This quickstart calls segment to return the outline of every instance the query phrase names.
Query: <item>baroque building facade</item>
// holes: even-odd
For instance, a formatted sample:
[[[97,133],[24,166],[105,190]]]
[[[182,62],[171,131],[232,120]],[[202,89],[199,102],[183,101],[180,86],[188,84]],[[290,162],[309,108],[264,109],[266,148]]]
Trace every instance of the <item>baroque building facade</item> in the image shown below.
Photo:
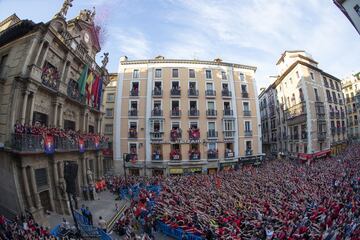
[[[279,76],[273,77],[273,82],[267,89],[263,89],[259,96],[263,150],[268,155],[286,155],[292,157],[298,157],[304,160],[316,157],[322,157],[327,154],[339,152],[345,145],[347,140],[346,121],[346,114],[343,95],[341,90],[342,85],[340,80],[318,68],[318,64],[306,51],[285,51],[277,63],[279,70]]]
[[[195,173],[213,173],[221,169],[236,168],[239,164],[249,161],[255,162],[262,158],[262,152],[261,148],[258,109],[254,76],[256,68],[249,66],[222,62],[221,58],[210,61],[166,59],[159,55],[156,59],[142,60],[128,60],[126,56],[121,58],[118,75],[115,110],[114,141],[114,161],[117,169],[126,169],[126,173],[133,175],[161,175]],[[124,153],[129,153],[128,162],[124,162]]]
[[[77,194],[80,198],[81,187],[88,186],[90,181],[104,175],[104,166],[110,165],[104,161],[101,149],[107,149],[107,142],[88,139],[83,142],[78,138],[69,139],[61,136],[52,137],[30,134],[17,134],[14,130],[14,125],[30,129],[31,125],[45,126],[74,132],[79,130],[84,134],[92,134],[101,133],[102,109],[94,99],[88,99],[79,91],[79,81],[81,73],[85,71],[83,66],[88,66],[94,76],[98,76],[101,80],[96,89],[100,92],[108,83],[108,73],[106,69],[107,57],[106,53],[101,67],[95,61],[96,54],[100,52],[99,40],[93,20],[95,12],[84,10],[76,18],[66,21],[66,13],[69,6],[65,0],[62,10],[46,23],[35,23],[29,20],[21,20],[14,14],[0,23],[0,170],[1,190],[0,209],[2,213],[9,216],[25,211],[30,211],[38,221],[43,222],[45,210],[56,212],[60,214],[69,213],[68,200],[65,193],[64,164],[69,161],[78,163],[78,172],[76,182]],[[43,149],[53,149],[52,154],[46,154]]]

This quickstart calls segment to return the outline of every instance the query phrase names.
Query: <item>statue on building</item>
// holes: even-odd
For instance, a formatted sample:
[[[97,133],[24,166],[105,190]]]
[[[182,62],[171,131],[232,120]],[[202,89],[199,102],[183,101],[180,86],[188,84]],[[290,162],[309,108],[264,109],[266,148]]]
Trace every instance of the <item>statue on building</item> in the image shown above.
[[[102,67],[105,68],[109,60],[108,57],[109,53],[107,52],[105,52],[103,57],[104,57],[102,61]]]
[[[86,22],[92,23],[94,21],[96,12],[95,11],[95,7],[93,7],[93,11],[86,9],[81,10],[79,16],[77,18],[82,20]]]
[[[67,14],[68,9],[73,6],[72,4],[73,0],[65,0],[63,4],[61,9],[57,15],[58,16],[60,16],[65,17]]]

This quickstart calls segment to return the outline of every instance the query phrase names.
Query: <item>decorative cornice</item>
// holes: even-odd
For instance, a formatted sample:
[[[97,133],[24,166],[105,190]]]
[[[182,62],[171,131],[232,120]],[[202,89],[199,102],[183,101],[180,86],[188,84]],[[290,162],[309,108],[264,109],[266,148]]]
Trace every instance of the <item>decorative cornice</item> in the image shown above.
[[[170,63],[191,64],[202,64],[211,65],[228,66],[230,67],[241,68],[256,71],[258,67],[252,66],[239,64],[223,62],[216,61],[218,62],[213,61],[197,60],[176,59],[175,59],[151,59],[147,60],[133,60],[121,61],[121,65],[125,65],[146,64],[151,64],[166,63]]]

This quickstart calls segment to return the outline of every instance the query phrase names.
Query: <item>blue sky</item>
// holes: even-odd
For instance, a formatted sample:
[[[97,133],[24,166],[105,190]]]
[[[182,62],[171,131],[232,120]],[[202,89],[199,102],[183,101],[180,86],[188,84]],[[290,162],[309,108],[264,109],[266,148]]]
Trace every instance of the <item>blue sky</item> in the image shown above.
[[[219,57],[225,61],[251,65],[258,67],[256,77],[258,88],[269,84],[268,75],[277,75],[276,62],[284,50],[302,49],[308,51],[319,64],[320,68],[339,78],[343,78],[355,71],[360,71],[360,37],[348,20],[330,0],[198,0],[74,0],[73,6],[68,12],[67,19],[75,17],[81,9],[97,7],[97,20],[104,24],[106,31],[106,41],[102,47],[102,51],[110,52],[109,71],[116,73],[120,56],[126,55],[131,59],[139,59],[152,58],[158,55],[162,55],[168,58],[200,59],[209,60]],[[46,22],[61,8],[63,0],[0,0],[0,19],[3,19],[15,12],[20,18]]]

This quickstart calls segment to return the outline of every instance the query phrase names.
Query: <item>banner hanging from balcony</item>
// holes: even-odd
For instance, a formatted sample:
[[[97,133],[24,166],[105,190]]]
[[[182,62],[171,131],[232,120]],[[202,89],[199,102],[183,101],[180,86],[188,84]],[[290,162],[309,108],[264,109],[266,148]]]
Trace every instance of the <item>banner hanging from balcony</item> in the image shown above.
[[[80,153],[84,153],[85,152],[85,148],[84,139],[83,138],[79,138],[78,143],[79,141],[79,151]]]
[[[88,69],[88,65],[85,65],[83,70],[81,74],[79,79],[78,80],[78,85],[80,94],[83,96],[85,95],[85,90],[87,81]]]
[[[53,154],[55,152],[54,137],[51,135],[48,135],[44,136],[44,150],[46,154]]]

